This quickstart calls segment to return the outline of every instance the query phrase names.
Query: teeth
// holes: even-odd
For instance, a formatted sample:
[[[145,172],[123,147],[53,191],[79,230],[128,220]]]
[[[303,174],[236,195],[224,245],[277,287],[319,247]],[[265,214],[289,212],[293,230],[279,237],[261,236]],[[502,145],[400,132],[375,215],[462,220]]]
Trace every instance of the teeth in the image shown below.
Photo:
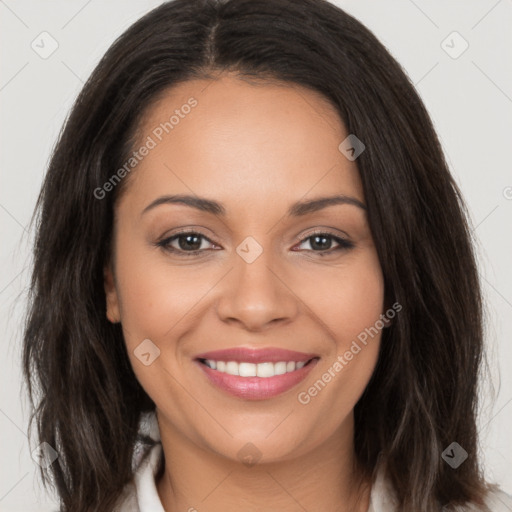
[[[232,361],[224,362],[225,361],[204,360],[206,365],[215,370],[232,375],[247,377],[261,377],[266,378],[287,373],[292,372],[301,368],[307,363],[304,362],[283,361],[275,363],[269,362],[265,362],[257,364],[245,362],[240,363]]]

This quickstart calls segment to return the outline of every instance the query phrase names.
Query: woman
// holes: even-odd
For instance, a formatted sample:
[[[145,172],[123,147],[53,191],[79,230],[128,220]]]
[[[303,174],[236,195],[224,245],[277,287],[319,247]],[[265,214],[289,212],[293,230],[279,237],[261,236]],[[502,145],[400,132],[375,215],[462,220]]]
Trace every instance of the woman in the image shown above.
[[[324,0],[176,0],[159,6],[128,29],[109,49],[80,94],[55,149],[36,209],[39,214],[31,297],[24,342],[24,371],[32,401],[37,385],[43,397],[34,413],[40,442],[45,441],[59,453],[42,476],[55,484],[63,511],[115,510],[160,511],[301,510],[370,511],[507,510],[512,498],[484,480],[477,454],[477,386],[483,347],[481,300],[475,261],[462,198],[450,174],[428,114],[403,70],[371,33],[351,16]]]

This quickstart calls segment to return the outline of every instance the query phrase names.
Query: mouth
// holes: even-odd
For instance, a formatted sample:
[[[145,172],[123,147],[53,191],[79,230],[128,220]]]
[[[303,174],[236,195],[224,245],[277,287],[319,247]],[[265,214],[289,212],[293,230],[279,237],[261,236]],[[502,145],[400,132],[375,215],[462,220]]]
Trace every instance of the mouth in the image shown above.
[[[233,396],[246,400],[264,400],[272,398],[292,389],[304,380],[317,363],[320,357],[314,356],[302,361],[291,360],[273,361],[262,361],[257,363],[246,361],[239,361],[204,358],[198,357],[194,361],[208,381],[216,389]]]
[[[271,378],[276,376],[294,372],[308,365],[320,357],[316,356],[305,361],[283,361],[275,362],[267,361],[259,363],[228,361],[215,360],[211,359],[198,358],[197,361],[211,369],[220,373],[247,378],[253,377],[266,378]]]

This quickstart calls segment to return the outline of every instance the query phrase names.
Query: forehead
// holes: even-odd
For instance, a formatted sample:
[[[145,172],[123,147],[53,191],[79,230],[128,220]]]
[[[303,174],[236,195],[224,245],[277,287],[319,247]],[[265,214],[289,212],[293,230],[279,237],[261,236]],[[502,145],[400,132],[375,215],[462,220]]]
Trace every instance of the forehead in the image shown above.
[[[181,83],[169,89],[147,110],[139,127],[136,149],[145,145],[151,148],[138,164],[130,179],[134,178],[138,195],[147,199],[156,192],[167,193],[192,193],[226,199],[227,204],[239,198],[243,202],[254,200],[258,197],[267,199],[267,204],[275,198],[296,200],[303,196],[337,192],[350,194],[364,201],[356,163],[345,158],[338,147],[348,134],[335,108],[319,93],[294,84],[264,83],[251,84],[230,75],[216,80],[194,80]]]

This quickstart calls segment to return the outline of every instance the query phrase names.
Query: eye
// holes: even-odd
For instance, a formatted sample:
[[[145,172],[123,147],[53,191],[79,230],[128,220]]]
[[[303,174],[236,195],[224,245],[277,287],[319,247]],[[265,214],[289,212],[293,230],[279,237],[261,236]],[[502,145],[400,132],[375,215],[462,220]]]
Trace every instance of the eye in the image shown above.
[[[208,250],[203,246],[203,241],[216,245],[204,235],[198,232],[190,231],[184,231],[175,234],[160,241],[154,244],[168,252],[174,253],[180,256],[193,256]],[[340,237],[328,232],[319,231],[308,235],[302,238],[300,244],[308,242],[311,248],[306,250],[319,253],[320,256],[338,251],[347,250],[353,248],[354,244],[348,240]],[[331,248],[333,240],[339,246]]]
[[[191,231],[185,231],[173,235],[156,243],[157,246],[162,248],[167,251],[187,256],[196,254],[204,251],[204,247],[201,241],[205,240],[210,243],[213,243],[205,236],[200,233]],[[182,254],[187,253],[189,254]]]
[[[308,241],[311,248],[310,251],[319,252],[322,257],[324,252],[331,253],[337,251],[350,249],[354,247],[354,244],[348,240],[340,237],[328,232],[323,232],[319,231],[308,235],[301,239],[301,244]],[[338,246],[331,250],[332,241],[333,239]]]

